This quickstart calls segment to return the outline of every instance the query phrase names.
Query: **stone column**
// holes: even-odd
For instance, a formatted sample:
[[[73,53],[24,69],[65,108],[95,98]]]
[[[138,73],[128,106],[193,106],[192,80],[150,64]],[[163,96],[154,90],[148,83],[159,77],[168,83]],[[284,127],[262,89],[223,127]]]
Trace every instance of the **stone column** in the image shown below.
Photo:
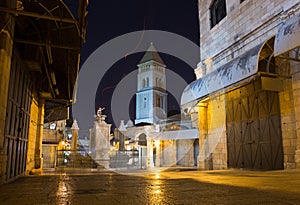
[[[207,103],[201,103],[201,101],[198,105],[198,111],[199,117],[198,121],[199,123],[198,127],[199,133],[199,148],[198,165],[198,169],[202,170],[206,170],[207,169],[206,162],[206,149],[205,140],[207,136],[208,129],[207,116],[207,107],[208,107]]]
[[[296,130],[297,142],[297,146],[296,150],[295,157],[296,168],[300,168],[300,96],[300,72],[298,71],[299,72],[295,72],[295,73],[292,77],[292,85],[294,101],[295,114],[296,124]],[[300,70],[300,68],[296,69],[294,70]]]
[[[140,146],[138,146],[139,158],[139,168],[142,169],[142,164],[143,166],[142,162],[143,158],[142,160],[142,147]]]
[[[89,135],[90,133],[89,137],[90,135],[89,151],[91,153],[93,153],[94,148],[93,145],[95,144],[93,140],[95,139],[94,136],[94,129],[92,128],[89,129]]]
[[[161,144],[160,140],[156,140],[155,142],[156,148],[156,160],[155,165],[156,167],[160,167],[161,165]]]
[[[94,159],[99,166],[99,168],[109,168],[110,156],[109,158],[110,144],[110,132],[111,124],[107,124],[105,121],[106,115],[102,115],[101,111],[105,108],[100,108],[97,112],[96,121],[94,122],[95,136],[95,141],[94,139],[95,145],[95,150]]]
[[[44,99],[40,99],[39,101],[38,110],[38,117],[37,126],[36,137],[35,154],[35,168],[42,168],[43,164],[42,151],[42,144],[43,132],[44,114],[44,106],[45,102]]]
[[[15,16],[12,14],[0,12],[0,18],[2,23],[0,33],[0,91],[1,95],[0,106],[0,183],[3,183],[5,181],[6,165],[7,157],[4,152],[4,134],[6,115],[7,104],[9,84],[11,66],[11,62],[13,46],[14,31],[15,23]],[[0,6],[11,8],[16,8],[16,0],[3,0],[0,2]]]
[[[124,151],[125,149],[124,143],[125,141],[126,132],[127,130],[124,124],[124,120],[121,120],[121,121],[120,125],[118,129],[119,141],[119,149],[120,151]]]
[[[173,157],[172,161],[173,161],[171,165],[177,165],[177,145],[178,141],[176,140],[172,140],[172,159]]]
[[[71,149],[75,151],[77,150],[78,133],[79,128],[76,120],[74,120],[74,121],[71,128],[72,132],[72,140]]]
[[[152,137],[150,134],[148,137],[148,134],[146,138],[147,140],[147,168],[152,168],[154,167],[153,154],[153,146]]]

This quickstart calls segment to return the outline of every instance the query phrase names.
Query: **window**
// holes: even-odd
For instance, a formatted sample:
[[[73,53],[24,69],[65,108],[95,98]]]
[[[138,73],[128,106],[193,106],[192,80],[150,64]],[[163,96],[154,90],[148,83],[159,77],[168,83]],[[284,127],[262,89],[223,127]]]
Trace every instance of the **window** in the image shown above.
[[[212,28],[217,24],[227,15],[226,12],[226,0],[214,0],[210,8],[210,14],[211,28]]]
[[[161,102],[161,96],[157,94],[156,97],[156,107],[162,107]]]
[[[144,108],[146,108],[147,104],[147,98],[144,98]]]

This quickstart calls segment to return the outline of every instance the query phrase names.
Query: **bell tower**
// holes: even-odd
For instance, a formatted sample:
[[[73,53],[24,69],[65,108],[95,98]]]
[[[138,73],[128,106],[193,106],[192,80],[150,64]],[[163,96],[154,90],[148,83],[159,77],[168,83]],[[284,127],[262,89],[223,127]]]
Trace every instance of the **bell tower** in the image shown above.
[[[142,123],[148,123],[153,124],[157,122],[162,119],[166,119],[167,113],[166,115],[167,107],[166,78],[165,71],[166,66],[157,52],[152,42],[150,46],[141,60],[138,65],[137,87],[136,98],[136,115],[135,124]]]

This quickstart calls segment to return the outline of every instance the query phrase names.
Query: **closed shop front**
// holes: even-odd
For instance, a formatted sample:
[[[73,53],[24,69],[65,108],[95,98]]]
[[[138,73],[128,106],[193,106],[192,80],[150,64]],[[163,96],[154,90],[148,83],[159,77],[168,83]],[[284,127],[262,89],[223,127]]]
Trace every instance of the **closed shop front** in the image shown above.
[[[280,110],[278,92],[263,90],[261,84],[262,80],[258,79],[238,89],[227,92],[226,97],[226,122],[228,153],[228,166],[232,168],[236,168],[259,169],[268,170],[283,169],[283,154],[281,128],[280,115]]]

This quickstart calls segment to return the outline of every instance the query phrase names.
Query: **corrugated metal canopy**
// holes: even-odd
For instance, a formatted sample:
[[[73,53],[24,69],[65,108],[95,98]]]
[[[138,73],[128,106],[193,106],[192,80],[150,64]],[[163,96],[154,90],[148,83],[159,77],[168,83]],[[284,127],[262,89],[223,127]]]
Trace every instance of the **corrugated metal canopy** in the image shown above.
[[[300,48],[300,13],[296,15],[295,15],[289,19],[282,23],[282,24],[277,33],[275,38],[274,49],[274,56],[278,56],[296,48]]]
[[[169,131],[161,132],[153,134],[153,140],[175,140],[192,139],[197,139],[199,135],[198,134],[198,130],[196,129],[188,129],[186,130],[181,130]]]
[[[249,50],[243,54],[203,77],[193,82],[187,86],[183,92],[181,100],[181,105],[183,109],[189,108],[196,104],[199,99],[207,97],[211,93],[218,91],[224,88],[234,84],[257,73],[258,72],[258,68],[259,54],[262,48],[262,44],[260,44]]]

